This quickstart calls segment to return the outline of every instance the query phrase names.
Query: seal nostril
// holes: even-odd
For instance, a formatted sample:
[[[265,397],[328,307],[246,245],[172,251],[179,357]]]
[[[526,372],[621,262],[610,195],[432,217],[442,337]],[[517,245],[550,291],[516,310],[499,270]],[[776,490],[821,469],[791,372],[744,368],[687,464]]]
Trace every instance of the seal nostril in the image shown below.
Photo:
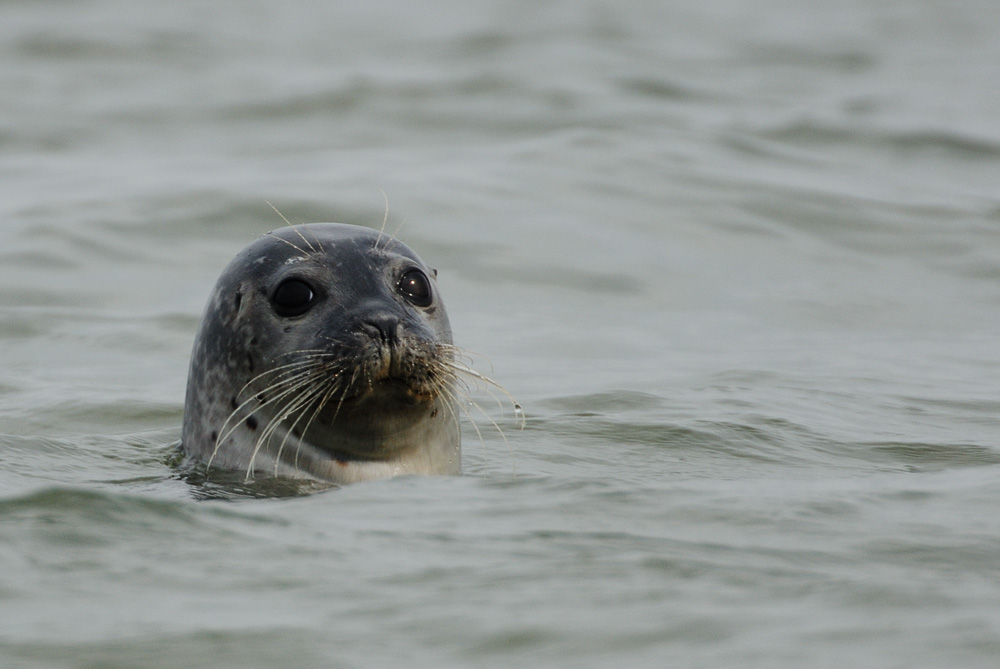
[[[374,338],[386,343],[395,343],[399,341],[399,331],[401,328],[401,324],[399,320],[392,316],[384,316],[365,319],[361,324],[362,329],[368,334]]]

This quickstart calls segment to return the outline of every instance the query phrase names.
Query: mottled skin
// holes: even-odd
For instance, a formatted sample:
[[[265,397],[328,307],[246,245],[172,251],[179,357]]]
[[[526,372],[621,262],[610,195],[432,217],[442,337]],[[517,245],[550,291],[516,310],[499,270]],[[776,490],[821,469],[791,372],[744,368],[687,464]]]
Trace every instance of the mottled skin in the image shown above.
[[[460,432],[452,385],[450,324],[434,284],[434,273],[406,245],[368,228],[327,223],[285,227],[258,239],[237,255],[223,271],[208,302],[193,348],[185,404],[182,444],[187,455],[217,468],[263,474],[313,478],[340,484],[404,474],[455,474],[460,472]],[[305,313],[283,314],[281,291],[304,283],[313,290]],[[424,275],[428,293],[416,301],[402,284]]]

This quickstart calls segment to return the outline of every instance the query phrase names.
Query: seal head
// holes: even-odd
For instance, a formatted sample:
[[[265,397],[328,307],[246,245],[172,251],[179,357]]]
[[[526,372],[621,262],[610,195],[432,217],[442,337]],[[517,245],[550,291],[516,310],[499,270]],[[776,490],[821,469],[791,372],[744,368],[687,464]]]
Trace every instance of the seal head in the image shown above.
[[[460,472],[460,430],[454,393],[453,348],[449,322],[435,283],[435,274],[405,244],[365,227],[322,223],[284,227],[256,240],[234,258],[220,276],[205,311],[193,348],[185,404],[182,444],[188,456],[219,468],[310,478],[342,484],[403,474],[455,474]]]

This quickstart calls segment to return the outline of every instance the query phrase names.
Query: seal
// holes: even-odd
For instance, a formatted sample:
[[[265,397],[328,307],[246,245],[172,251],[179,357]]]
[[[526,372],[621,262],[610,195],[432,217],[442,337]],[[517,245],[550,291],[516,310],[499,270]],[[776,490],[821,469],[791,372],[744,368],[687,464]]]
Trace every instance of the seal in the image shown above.
[[[460,474],[461,444],[455,381],[457,368],[450,324],[436,287],[436,273],[402,242],[366,227],[329,223],[282,227],[257,239],[236,256],[222,272],[209,299],[193,346],[185,401],[182,446],[188,457],[212,467],[245,471],[248,479],[259,473],[313,479],[340,484],[407,474]]]

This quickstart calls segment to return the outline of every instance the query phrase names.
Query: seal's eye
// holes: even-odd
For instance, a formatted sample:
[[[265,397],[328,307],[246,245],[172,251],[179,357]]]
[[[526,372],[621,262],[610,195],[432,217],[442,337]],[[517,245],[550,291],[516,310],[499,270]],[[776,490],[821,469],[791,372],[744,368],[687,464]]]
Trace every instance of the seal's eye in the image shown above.
[[[411,269],[404,273],[400,279],[398,285],[398,289],[399,293],[414,305],[420,307],[428,307],[432,302],[432,295],[430,281],[424,272],[418,269]]]
[[[279,284],[272,295],[271,299],[275,312],[281,317],[293,317],[303,314],[311,308],[315,301],[315,293],[309,284],[299,278],[289,278]]]

